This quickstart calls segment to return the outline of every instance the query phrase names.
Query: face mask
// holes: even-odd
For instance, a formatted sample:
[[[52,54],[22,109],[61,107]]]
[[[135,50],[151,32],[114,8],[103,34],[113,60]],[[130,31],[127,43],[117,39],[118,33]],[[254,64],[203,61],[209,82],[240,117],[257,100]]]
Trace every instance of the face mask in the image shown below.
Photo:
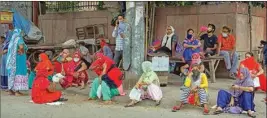
[[[75,61],[73,62],[77,62],[81,59],[77,58],[72,59]]]
[[[227,37],[229,35],[226,33],[222,33],[223,38],[224,37]]]
[[[198,70],[192,70],[193,75],[191,76],[195,77],[198,77],[200,73]]]
[[[187,39],[191,39],[192,38],[192,34],[187,34]]]

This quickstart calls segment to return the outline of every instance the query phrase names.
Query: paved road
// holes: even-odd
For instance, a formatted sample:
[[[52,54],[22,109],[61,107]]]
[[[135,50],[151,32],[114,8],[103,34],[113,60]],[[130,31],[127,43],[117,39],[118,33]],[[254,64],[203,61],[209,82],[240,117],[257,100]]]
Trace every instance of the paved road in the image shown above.
[[[27,96],[19,97],[12,96],[8,96],[6,92],[1,92],[1,118],[139,118],[143,117],[158,118],[175,118],[179,117],[184,118],[228,118],[232,117],[243,118],[248,117],[244,114],[236,115],[227,114],[223,114],[216,116],[211,115],[207,116],[202,115],[202,109],[190,106],[178,112],[174,113],[170,112],[171,108],[175,103],[178,99],[179,95],[179,89],[176,85],[172,85],[163,88],[164,97],[162,103],[159,107],[155,107],[153,101],[144,101],[136,107],[132,108],[126,108],[122,107],[129,101],[128,96],[118,97],[115,98],[116,104],[112,105],[104,106],[99,103],[99,101],[88,102],[82,101],[87,97],[88,89],[84,90],[80,90],[76,88],[71,88],[66,91],[64,91],[65,97],[70,100],[63,105],[59,106],[40,105],[34,104],[29,102],[31,97]],[[214,84],[210,84],[209,92],[210,98],[209,104],[212,106],[216,103],[217,92],[219,88],[228,88],[229,84],[233,82],[232,80],[219,80]],[[257,93],[255,101],[257,113],[257,118],[266,118],[266,105],[259,101],[265,97],[264,93]]]

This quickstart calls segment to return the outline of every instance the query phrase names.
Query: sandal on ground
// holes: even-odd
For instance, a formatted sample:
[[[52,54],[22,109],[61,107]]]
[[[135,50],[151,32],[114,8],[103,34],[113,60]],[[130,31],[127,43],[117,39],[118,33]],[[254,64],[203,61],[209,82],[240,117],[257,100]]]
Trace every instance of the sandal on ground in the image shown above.
[[[175,106],[172,108],[172,112],[175,112],[181,109],[181,106]]]
[[[128,104],[124,106],[125,108],[129,107],[133,107],[138,103],[140,102],[138,102],[136,103]]]
[[[221,110],[217,110],[213,112],[213,115],[217,115],[223,113],[223,111]]]
[[[160,100],[156,102],[156,106],[159,106],[161,104],[161,100]]]
[[[209,115],[209,110],[204,108],[203,114],[205,115]]]
[[[93,98],[89,98],[83,101],[86,101],[97,100]]]
[[[68,99],[62,98],[61,97],[58,101],[62,102],[67,101],[68,101]]]
[[[253,112],[252,114],[247,113],[248,116],[252,118],[256,118],[256,116]]]

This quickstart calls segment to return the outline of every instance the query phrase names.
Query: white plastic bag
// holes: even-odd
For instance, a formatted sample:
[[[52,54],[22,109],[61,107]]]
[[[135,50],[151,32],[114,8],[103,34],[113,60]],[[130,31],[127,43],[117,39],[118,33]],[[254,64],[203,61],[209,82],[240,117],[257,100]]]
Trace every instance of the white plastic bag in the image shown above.
[[[59,79],[62,79],[66,76],[64,76],[60,73],[58,73],[52,77],[52,81],[56,83],[57,83],[61,80]]]
[[[130,99],[134,100],[141,101],[141,95],[142,93],[140,89],[133,88],[130,93],[129,95]]]
[[[102,93],[102,88],[100,84],[97,90],[97,95],[100,100]]]
[[[255,77],[253,80],[254,84],[254,87],[260,87],[259,77]]]

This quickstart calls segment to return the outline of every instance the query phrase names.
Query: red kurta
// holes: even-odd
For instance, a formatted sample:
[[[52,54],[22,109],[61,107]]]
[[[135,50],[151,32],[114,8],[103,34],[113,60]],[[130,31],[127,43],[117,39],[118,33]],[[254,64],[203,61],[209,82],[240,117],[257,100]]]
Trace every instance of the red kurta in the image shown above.
[[[32,89],[32,93],[31,96],[34,103],[41,104],[53,102],[59,99],[60,99],[61,95],[61,92],[59,91],[53,92],[49,92],[48,89],[49,85],[49,81],[46,77],[45,75],[37,75],[36,79],[34,81]]]

